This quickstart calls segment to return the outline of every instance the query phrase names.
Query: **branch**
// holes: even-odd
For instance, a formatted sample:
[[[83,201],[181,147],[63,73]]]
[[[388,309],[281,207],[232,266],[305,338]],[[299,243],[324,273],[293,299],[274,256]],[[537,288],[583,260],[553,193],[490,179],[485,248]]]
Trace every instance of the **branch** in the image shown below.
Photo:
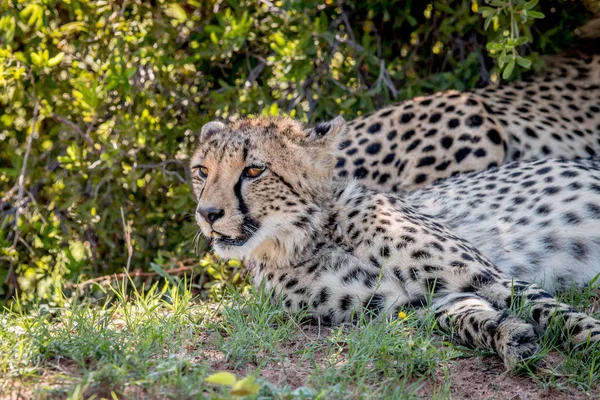
[[[71,121],[66,118],[54,113],[53,112],[52,117],[58,122],[69,126],[85,140],[95,153],[99,153],[101,150],[96,149],[94,141],[91,138],[88,133],[84,132],[81,128]]]
[[[120,208],[121,214],[123,227],[127,248],[128,255],[126,267],[126,274],[128,274],[130,270],[131,259],[133,254],[133,250],[131,242],[131,227],[129,223],[125,219],[123,208]],[[125,292],[127,289],[127,280],[125,283]]]
[[[16,208],[14,220],[14,238],[12,248],[15,249],[20,238],[18,221],[20,217],[22,208],[21,203],[23,201],[25,193],[25,178],[28,160],[30,155],[33,141],[36,131],[38,115],[38,103],[36,99],[34,106],[31,130],[30,134],[27,139],[27,146],[17,184],[18,189],[17,194]],[[19,290],[18,281],[14,270],[15,266],[11,262],[5,281],[7,284],[12,283],[8,297],[12,297],[13,294]]]

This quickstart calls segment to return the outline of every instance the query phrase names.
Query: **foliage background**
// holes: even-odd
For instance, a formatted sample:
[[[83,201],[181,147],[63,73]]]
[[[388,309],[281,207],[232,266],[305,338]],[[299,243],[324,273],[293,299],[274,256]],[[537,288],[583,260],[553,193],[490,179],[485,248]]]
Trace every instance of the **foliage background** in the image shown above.
[[[238,264],[225,265],[209,258],[199,262],[194,256],[193,200],[188,187],[186,159],[201,125],[215,118],[237,118],[243,115],[287,113],[310,123],[342,114],[349,119],[392,102],[431,92],[453,88],[461,90],[509,77],[517,78],[524,67],[537,66],[537,54],[555,53],[574,42],[572,31],[591,15],[586,9],[598,6],[594,1],[547,0],[542,2],[513,0],[456,0],[452,1],[380,0],[192,0],[182,1],[0,0],[0,300],[18,293],[22,300],[55,303],[61,290],[73,289],[73,283],[129,269],[151,271],[164,276],[167,269],[181,271],[196,266],[202,271],[199,285],[209,289],[218,281],[239,279]]]

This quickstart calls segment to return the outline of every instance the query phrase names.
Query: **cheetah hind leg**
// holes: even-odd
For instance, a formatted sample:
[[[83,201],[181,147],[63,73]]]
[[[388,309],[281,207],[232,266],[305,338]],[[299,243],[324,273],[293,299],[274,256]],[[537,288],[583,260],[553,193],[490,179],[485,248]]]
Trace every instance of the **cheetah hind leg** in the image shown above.
[[[504,311],[499,311],[488,301],[472,293],[453,293],[440,298],[434,299],[433,304],[436,319],[440,327],[449,332],[461,342],[474,347],[483,348],[496,352],[502,358],[507,369],[511,370],[521,361],[536,354],[539,348],[533,326],[520,319],[509,315]]]
[[[513,281],[509,279],[497,281],[490,281],[480,286],[476,293],[501,309],[505,307],[516,308],[523,306],[527,313],[527,317],[532,323],[538,334],[543,335],[553,324],[557,324],[560,330],[563,343],[573,345],[583,345],[591,343],[600,342],[600,321],[584,313],[578,312],[568,305],[560,302],[542,288],[537,285],[521,281]]]

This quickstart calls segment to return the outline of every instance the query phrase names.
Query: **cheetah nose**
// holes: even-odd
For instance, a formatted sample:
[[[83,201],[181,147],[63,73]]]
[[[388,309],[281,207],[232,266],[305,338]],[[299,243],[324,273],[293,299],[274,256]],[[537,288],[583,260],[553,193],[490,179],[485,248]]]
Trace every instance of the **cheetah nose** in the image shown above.
[[[207,221],[212,224],[213,223],[224,215],[224,211],[225,210],[214,207],[201,208],[199,206],[196,211],[199,214]]]

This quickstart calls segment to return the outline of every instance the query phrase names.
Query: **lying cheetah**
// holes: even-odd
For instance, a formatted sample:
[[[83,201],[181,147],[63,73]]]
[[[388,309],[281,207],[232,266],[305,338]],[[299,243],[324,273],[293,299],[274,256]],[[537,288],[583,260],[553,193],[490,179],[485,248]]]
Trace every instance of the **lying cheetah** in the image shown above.
[[[349,130],[339,149],[335,175],[340,178],[352,177],[373,188],[400,192],[424,186],[442,178],[470,171],[478,171],[512,161],[562,157],[572,159],[600,154],[600,55],[579,54],[571,57],[555,56],[546,58],[547,66],[545,74],[497,87],[474,89],[462,93],[451,91],[418,98],[385,108],[349,122]]]
[[[420,212],[432,217],[472,244],[505,273],[525,281],[541,284],[549,291],[585,285],[600,272],[600,159],[564,160],[546,159],[537,161],[511,163],[501,167],[482,172],[458,176],[409,193],[404,197],[405,201]]]
[[[227,126],[220,122],[211,122],[202,128],[199,146],[191,158],[192,186],[198,201],[196,220],[203,234],[212,239],[213,248],[220,257],[242,259],[253,276],[254,282],[283,295],[285,308],[293,312],[304,308],[323,323],[339,323],[350,320],[357,311],[394,316],[401,307],[425,307],[433,311],[440,327],[447,330],[464,343],[498,352],[508,368],[537,352],[536,334],[545,331],[555,316],[567,341],[576,344],[600,341],[600,322],[557,301],[541,287],[508,274],[470,243],[433,217],[426,214],[398,195],[380,193],[354,182],[336,182],[332,180],[336,149],[345,125],[341,117],[306,130],[297,122],[289,119],[257,118],[233,123]],[[527,303],[529,322],[510,315],[506,311],[515,302]],[[600,199],[593,191],[589,191],[589,202],[598,203]],[[600,272],[600,258],[595,258],[594,272]],[[585,244],[598,250],[599,243],[592,241]],[[585,169],[577,169],[581,175],[590,175]]]

